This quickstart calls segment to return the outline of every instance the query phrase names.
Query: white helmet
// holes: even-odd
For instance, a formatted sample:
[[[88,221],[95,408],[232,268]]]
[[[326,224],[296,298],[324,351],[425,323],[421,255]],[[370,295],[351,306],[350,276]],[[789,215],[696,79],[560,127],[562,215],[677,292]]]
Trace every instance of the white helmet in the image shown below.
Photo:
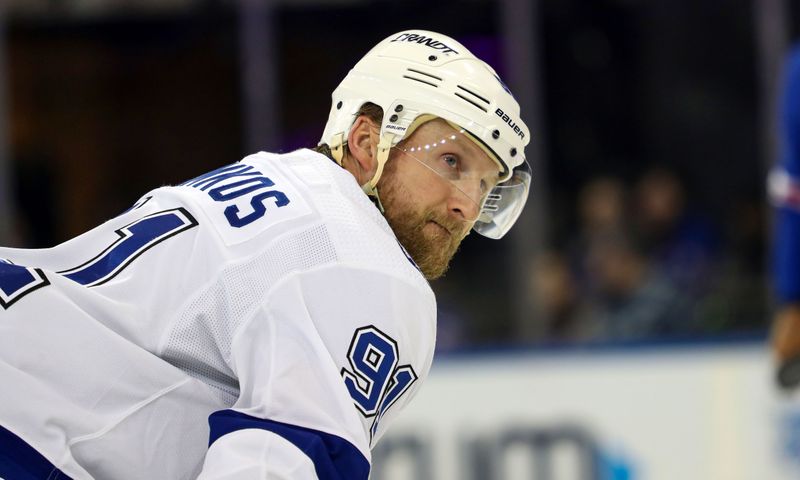
[[[419,119],[438,117],[458,126],[501,167],[500,182],[488,196],[481,208],[481,214],[474,226],[474,230],[490,238],[501,238],[517,219],[527,198],[530,181],[530,169],[525,159],[524,148],[531,138],[528,129],[520,117],[520,107],[506,86],[491,67],[468,51],[465,47],[451,38],[434,32],[419,30],[409,30],[392,35],[375,46],[351,70],[332,94],[332,107],[320,143],[328,145],[337,161],[341,161],[348,134],[362,105],[369,102],[379,105],[384,112],[378,149],[378,168],[376,174],[363,188],[368,194],[377,195],[375,188],[391,148],[413,132],[420,123]]]

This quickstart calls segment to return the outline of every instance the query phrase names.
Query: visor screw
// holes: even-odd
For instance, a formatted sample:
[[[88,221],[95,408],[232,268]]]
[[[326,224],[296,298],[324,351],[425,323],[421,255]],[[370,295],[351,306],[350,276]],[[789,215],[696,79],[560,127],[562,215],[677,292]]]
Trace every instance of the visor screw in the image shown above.
[[[494,139],[498,139],[500,135],[500,134],[499,130],[494,130],[492,133],[492,138]]]
[[[337,111],[338,110],[341,109],[343,104],[342,101],[339,101],[336,106]]]
[[[396,122],[398,119],[398,115],[394,114],[390,117],[390,122]]]
[[[512,148],[510,151],[510,153],[511,157],[512,157],[516,156],[517,152],[517,150],[516,148]]]
[[[394,111],[398,113],[402,111],[404,107],[402,106],[404,105],[397,105],[394,110]]]
[[[434,55],[430,55],[428,58],[428,60],[432,62],[437,60],[438,57]]]

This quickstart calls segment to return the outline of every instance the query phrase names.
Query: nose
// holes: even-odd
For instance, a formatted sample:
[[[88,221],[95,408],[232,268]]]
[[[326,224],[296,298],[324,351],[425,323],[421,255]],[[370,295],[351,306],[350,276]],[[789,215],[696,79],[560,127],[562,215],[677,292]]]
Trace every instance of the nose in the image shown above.
[[[480,208],[477,202],[463,190],[459,188],[454,184],[451,184],[452,186],[449,198],[448,199],[448,208],[449,212],[464,221],[473,222],[478,218],[480,212]]]

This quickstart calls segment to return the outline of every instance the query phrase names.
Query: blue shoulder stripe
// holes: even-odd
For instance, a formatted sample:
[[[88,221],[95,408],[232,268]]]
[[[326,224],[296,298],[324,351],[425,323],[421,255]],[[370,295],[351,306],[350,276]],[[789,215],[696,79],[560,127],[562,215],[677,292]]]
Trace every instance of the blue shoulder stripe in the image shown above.
[[[70,478],[59,470],[49,461],[32,447],[19,437],[10,431],[0,426],[0,477],[9,480],[38,480],[47,479],[70,480]]]
[[[210,437],[209,446],[222,436],[243,429],[261,429],[270,431],[289,441],[299,449],[313,461],[317,475],[320,480],[368,480],[370,468],[369,462],[353,444],[337,436],[316,430],[255,417],[231,410],[223,410],[212,413],[209,418],[210,430]]]

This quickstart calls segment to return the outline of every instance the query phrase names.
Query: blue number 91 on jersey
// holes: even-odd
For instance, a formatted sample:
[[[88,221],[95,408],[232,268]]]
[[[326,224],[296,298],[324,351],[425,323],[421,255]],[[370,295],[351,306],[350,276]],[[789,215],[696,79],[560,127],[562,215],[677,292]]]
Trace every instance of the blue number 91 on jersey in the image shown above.
[[[341,374],[357,409],[366,417],[375,417],[370,432],[370,441],[377,430],[378,424],[384,414],[410,387],[418,377],[410,365],[398,366],[399,354],[397,342],[374,326],[367,326],[356,330],[348,352],[348,360],[352,370],[343,368]]]

